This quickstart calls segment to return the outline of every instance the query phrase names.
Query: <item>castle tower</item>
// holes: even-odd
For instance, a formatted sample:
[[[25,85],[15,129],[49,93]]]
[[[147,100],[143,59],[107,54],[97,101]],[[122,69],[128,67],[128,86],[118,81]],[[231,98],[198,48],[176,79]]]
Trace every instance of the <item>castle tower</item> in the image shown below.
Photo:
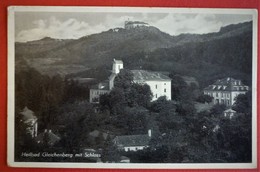
[[[123,70],[123,62],[120,60],[115,60],[114,58],[113,63],[112,73],[117,74],[119,73],[122,68]]]

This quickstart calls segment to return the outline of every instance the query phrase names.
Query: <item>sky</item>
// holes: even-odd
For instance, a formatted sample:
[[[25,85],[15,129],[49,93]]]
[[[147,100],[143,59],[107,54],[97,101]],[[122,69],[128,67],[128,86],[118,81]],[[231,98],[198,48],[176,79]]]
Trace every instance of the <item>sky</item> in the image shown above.
[[[172,35],[177,35],[185,33],[202,34],[214,32],[218,32],[220,28],[227,25],[240,23],[252,20],[252,15],[246,14],[230,14],[186,13],[151,13],[145,12],[141,13],[125,12],[15,12],[15,42],[24,42],[42,39],[42,38],[47,37],[58,39],[77,39],[84,36],[109,30],[110,28],[124,27],[124,22],[128,20],[133,21],[142,21],[156,27],[162,31]]]

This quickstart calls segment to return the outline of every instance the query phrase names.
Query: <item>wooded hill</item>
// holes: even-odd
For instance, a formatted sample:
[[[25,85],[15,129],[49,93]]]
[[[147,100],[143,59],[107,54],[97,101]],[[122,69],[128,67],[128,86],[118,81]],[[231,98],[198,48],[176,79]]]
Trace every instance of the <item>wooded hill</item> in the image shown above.
[[[122,28],[112,29],[104,32],[83,37],[77,40],[60,40],[49,38],[45,38],[41,40],[24,43],[16,43],[15,48],[16,68],[18,72],[22,68],[26,68],[29,66],[34,68],[43,74],[54,75],[59,74],[64,76],[68,75],[72,77],[78,76],[83,77],[96,77],[101,80],[106,78],[109,75],[113,58],[120,59],[124,61],[125,68],[132,69],[141,69],[174,72],[184,75],[196,77],[203,86],[206,85],[214,80],[222,77],[229,76],[241,79],[248,85],[251,85],[252,60],[252,21],[238,24],[231,25],[221,28],[219,32],[199,35],[200,34],[183,34],[176,36],[172,36],[166,33],[162,32],[157,28],[151,26],[149,27],[136,28],[128,30]]]

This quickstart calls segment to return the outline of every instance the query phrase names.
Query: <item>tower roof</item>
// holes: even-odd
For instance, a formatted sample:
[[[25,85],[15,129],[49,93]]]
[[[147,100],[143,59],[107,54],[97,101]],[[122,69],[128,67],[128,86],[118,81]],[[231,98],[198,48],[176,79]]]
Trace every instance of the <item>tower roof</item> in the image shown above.
[[[123,62],[124,61],[120,60],[113,59],[113,62],[119,64],[123,64]]]

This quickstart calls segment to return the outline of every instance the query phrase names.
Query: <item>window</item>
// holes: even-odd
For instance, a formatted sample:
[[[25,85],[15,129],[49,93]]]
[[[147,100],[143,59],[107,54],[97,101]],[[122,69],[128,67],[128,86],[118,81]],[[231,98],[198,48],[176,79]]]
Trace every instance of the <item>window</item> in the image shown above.
[[[216,97],[218,97],[218,93],[216,93]]]
[[[155,96],[157,99],[157,94]]]
[[[164,89],[165,94],[166,93],[166,89]]]
[[[156,90],[157,88],[157,83],[155,86]]]
[[[221,100],[221,104],[224,104],[224,100]]]
[[[230,101],[228,100],[226,100],[228,106],[229,104],[230,106]]]

